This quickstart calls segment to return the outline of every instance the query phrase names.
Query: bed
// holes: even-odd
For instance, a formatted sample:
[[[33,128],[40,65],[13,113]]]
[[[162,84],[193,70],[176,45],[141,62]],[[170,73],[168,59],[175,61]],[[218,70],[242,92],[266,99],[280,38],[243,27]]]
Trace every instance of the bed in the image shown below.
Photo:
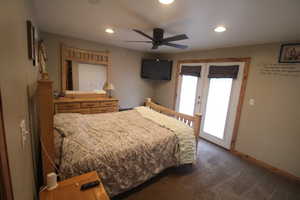
[[[109,195],[114,196],[137,186],[159,173],[165,169],[170,167],[195,163],[196,159],[197,140],[201,119],[201,115],[191,116],[181,114],[153,103],[150,98],[145,101],[145,107],[138,107],[133,110],[121,112],[100,114],[88,114],[64,113],[58,114],[53,117],[53,105],[51,105],[50,95],[45,90],[49,89],[46,82],[40,82],[38,88],[38,97],[40,120],[40,128],[44,176],[50,172],[55,171],[54,163],[58,166],[57,169],[61,178],[65,179],[95,170],[98,172]]]

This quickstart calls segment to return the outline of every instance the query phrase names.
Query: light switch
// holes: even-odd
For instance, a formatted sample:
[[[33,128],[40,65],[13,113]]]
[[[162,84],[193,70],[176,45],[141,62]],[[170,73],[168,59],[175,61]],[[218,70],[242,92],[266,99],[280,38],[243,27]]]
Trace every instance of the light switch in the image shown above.
[[[255,101],[252,97],[250,100],[249,98],[249,104],[250,106],[254,106],[255,105]]]
[[[26,124],[24,118],[20,123],[20,128],[22,139],[22,146],[24,149],[26,141],[29,134],[28,130],[26,128]]]

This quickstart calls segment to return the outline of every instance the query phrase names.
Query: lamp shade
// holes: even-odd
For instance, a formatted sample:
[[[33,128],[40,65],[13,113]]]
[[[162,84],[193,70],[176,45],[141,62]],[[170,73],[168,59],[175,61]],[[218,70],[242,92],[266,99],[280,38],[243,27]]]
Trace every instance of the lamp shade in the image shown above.
[[[115,89],[113,84],[111,83],[105,82],[104,87],[103,85],[103,90],[107,91],[112,90],[114,90]]]

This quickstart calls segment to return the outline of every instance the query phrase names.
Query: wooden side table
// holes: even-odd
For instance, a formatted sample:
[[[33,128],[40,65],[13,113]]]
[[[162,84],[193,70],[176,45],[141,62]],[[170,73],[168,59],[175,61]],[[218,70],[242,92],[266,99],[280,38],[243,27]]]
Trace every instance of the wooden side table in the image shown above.
[[[102,184],[102,182],[99,186],[83,191],[80,190],[81,185],[93,181],[100,180],[98,176],[97,172],[94,171],[92,172],[75,177],[66,180],[58,183],[58,187],[55,189],[50,191],[46,190],[45,190],[40,193],[40,199],[43,200],[109,200],[109,198]]]

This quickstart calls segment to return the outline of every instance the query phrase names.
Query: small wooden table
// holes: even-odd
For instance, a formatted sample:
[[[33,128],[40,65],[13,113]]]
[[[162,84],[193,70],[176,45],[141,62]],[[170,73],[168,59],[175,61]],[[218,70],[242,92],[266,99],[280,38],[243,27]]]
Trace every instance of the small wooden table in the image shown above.
[[[102,184],[96,187],[83,191],[80,190],[81,185],[93,181],[100,180],[98,176],[97,172],[94,171],[89,173],[81,175],[81,176],[74,177],[58,183],[58,187],[56,189],[49,191],[47,189],[41,192],[40,195],[40,199],[43,200],[109,200],[109,198]]]

